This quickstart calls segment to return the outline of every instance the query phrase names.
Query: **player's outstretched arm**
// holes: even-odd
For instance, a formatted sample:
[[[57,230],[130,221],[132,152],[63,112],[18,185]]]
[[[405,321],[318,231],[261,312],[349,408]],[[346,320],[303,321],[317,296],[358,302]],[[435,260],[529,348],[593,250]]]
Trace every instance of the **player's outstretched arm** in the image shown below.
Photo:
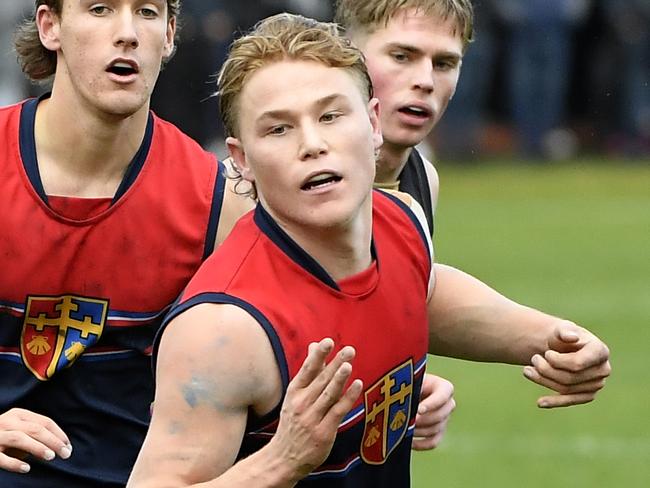
[[[537,403],[542,407],[568,406],[591,401],[610,373],[609,350],[601,340],[587,330],[572,323],[511,301],[477,279],[461,271],[447,266],[435,264],[436,282],[428,305],[430,329],[430,353],[478,361],[491,361],[525,365],[524,374],[532,381],[556,391],[559,395],[541,397]]]
[[[343,348],[327,365],[324,360],[334,347],[330,339],[312,346],[301,371],[290,385],[285,398],[277,434],[265,448],[235,464],[237,454],[244,434],[248,411],[261,415],[270,412],[281,401],[282,387],[279,372],[271,346],[262,328],[244,310],[228,305],[200,305],[183,313],[170,324],[162,339],[158,357],[156,394],[151,425],[128,484],[131,488],[154,487],[158,488],[196,486],[207,487],[291,487],[325,458],[330,449],[340,420],[350,408],[360,393],[361,387],[357,382],[345,389],[351,370],[350,362],[354,354],[351,348]]]
[[[14,408],[0,415],[0,469],[20,473],[28,473],[31,467],[25,459],[30,455],[45,461],[50,461],[57,456],[63,459],[68,459],[72,452],[72,447],[67,436],[59,426],[51,419],[28,410]]]

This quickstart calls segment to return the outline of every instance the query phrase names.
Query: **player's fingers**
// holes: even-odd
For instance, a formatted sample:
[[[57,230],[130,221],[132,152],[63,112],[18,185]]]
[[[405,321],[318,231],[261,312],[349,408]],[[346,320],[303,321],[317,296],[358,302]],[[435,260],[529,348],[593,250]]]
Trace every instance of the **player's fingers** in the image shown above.
[[[594,394],[604,387],[606,379],[602,378],[575,384],[564,384],[557,382],[550,378],[543,376],[534,368],[530,366],[526,366],[524,369],[524,376],[531,381],[545,387],[555,391],[560,394],[567,395],[589,393]]]
[[[541,397],[538,399],[537,404],[540,408],[545,408],[549,409],[552,408],[565,407],[584,404],[588,403],[594,400],[596,393],[581,393],[566,395],[553,395]]]
[[[328,426],[328,428],[337,429],[343,418],[351,410],[362,391],[363,387],[363,382],[359,379],[355,379],[336,403],[334,403],[325,416],[322,422]]]
[[[609,351],[606,345],[599,341],[587,344],[578,351],[566,353],[562,353],[552,350],[545,351],[544,359],[556,368],[574,372],[578,372],[600,367],[600,373],[608,376],[612,370],[609,361]]]
[[[325,417],[327,413],[334,404],[339,401],[344,392],[344,388],[352,372],[352,365],[348,362],[344,362],[338,366],[335,372],[324,385],[314,403],[315,412],[321,417]],[[317,380],[323,379],[327,379],[329,375],[327,370],[335,366],[337,362],[336,359],[330,363]],[[349,357],[354,351],[347,351],[347,354],[343,354],[343,349],[336,357]]]
[[[352,373],[352,368],[351,364],[346,362],[341,365],[332,377],[330,381],[322,391],[314,403],[314,410],[319,413],[321,417],[324,417],[331,407],[333,405],[341,398],[345,384]]]
[[[434,377],[427,380],[427,377],[434,376],[426,374],[424,380],[420,398],[420,402],[418,406],[418,412],[422,414],[428,412],[437,410],[453,401],[454,388],[452,383],[440,377]]]
[[[8,455],[0,452],[0,470],[3,470],[18,473],[28,473],[31,468],[29,464],[25,462],[21,459],[12,455]]]
[[[569,371],[554,366],[558,363],[551,363],[544,357],[540,355],[534,355],[531,361],[533,368],[542,376],[561,384],[567,385],[580,384],[592,381],[606,378],[609,374],[611,370],[609,363],[602,364],[583,369],[578,369],[575,371]]]
[[[427,427],[435,425],[447,420],[449,418],[456,406],[455,400],[453,398],[442,406],[434,410],[427,410],[421,414],[419,409],[416,418],[416,424],[415,422],[416,429],[419,427]]]
[[[7,456],[14,458],[23,458],[27,453],[46,461],[52,460],[58,453],[60,457],[65,459],[69,458],[71,454],[71,447],[64,444],[50,432],[39,425],[26,422],[22,426],[25,430],[6,431],[0,432],[0,450]]]
[[[315,401],[332,382],[341,365],[354,359],[356,353],[354,348],[350,346],[345,346],[339,351],[305,389],[307,393],[307,397],[313,402],[317,402]],[[332,392],[331,388],[328,394]]]
[[[27,410],[18,408],[14,408],[6,412],[0,418],[0,431],[20,430],[28,433],[40,426],[49,431],[64,444],[70,445],[69,439],[63,430],[49,417]]]
[[[290,389],[304,388],[311,384],[316,377],[321,373],[325,359],[334,347],[334,342],[330,338],[326,338],[317,343],[311,343],[308,348],[308,354],[301,367],[289,386]]]
[[[429,437],[414,437],[412,444],[412,450],[418,451],[422,451],[431,450],[437,448],[440,444],[444,436],[444,431],[438,433],[433,436]]]
[[[45,460],[51,460],[56,454],[65,459],[70,458],[72,447],[67,437],[54,421],[48,418],[28,411],[22,411],[5,417],[4,416],[0,430],[0,450],[6,454],[8,450],[13,449],[26,452]]]
[[[428,425],[423,425],[418,427],[416,423],[416,427],[414,430],[414,437],[431,437],[445,431],[448,423],[448,418],[443,421]]]

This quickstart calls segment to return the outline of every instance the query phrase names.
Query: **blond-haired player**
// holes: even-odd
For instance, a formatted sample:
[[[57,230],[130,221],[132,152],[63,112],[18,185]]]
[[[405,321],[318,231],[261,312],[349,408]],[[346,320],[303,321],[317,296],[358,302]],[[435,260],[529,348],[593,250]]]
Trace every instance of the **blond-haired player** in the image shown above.
[[[260,200],[255,212],[243,218],[220,248],[201,267],[167,317],[153,353],[157,361],[156,397],[151,426],[128,485],[132,487],[223,486],[388,487],[409,486],[409,461],[419,390],[427,352],[471,359],[525,364],[538,353],[568,364],[581,354],[582,362],[566,375],[569,386],[596,394],[610,371],[606,346],[590,332],[572,324],[536,323],[486,326],[478,330],[465,323],[439,328],[431,307],[431,291],[434,283],[431,247],[423,212],[412,198],[372,190],[377,150],[382,142],[378,106],[360,52],[338,35],[335,26],[285,14],[264,20],[254,31],[235,42],[218,80],[231,154],[244,179],[254,184]]]

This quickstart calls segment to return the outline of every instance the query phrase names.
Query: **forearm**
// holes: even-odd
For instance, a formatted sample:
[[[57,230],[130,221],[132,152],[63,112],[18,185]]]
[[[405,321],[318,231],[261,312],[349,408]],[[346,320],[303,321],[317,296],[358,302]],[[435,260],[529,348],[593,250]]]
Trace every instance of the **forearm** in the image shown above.
[[[196,473],[186,476],[192,469],[192,461],[186,458],[182,465],[175,469],[170,466],[170,460],[158,462],[148,462],[144,459],[139,459],[129,481],[127,488],[179,488],[183,487],[210,488],[289,488],[295,486],[300,477],[278,456],[274,454],[271,446],[267,446],[248,457],[236,463],[210,481],[194,483],[192,479],[197,477]],[[161,466],[167,467],[168,472],[161,471]]]
[[[447,356],[478,361],[502,362],[513,364],[528,364],[533,354],[542,353],[548,348],[547,341],[559,319],[517,303],[505,297],[475,278],[457,269],[445,265],[435,264],[436,282],[429,305],[430,336],[429,349],[432,354]]]
[[[206,488],[278,488],[289,488],[294,486],[302,477],[278,456],[274,454],[271,444],[235,464],[216,479],[207,483],[203,483],[195,486]]]

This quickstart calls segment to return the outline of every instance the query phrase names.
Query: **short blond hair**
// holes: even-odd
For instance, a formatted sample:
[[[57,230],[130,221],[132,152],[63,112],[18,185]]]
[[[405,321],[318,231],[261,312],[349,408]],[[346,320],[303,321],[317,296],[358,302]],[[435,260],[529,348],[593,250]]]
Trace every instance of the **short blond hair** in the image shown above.
[[[239,97],[246,83],[254,73],[265,65],[284,60],[302,60],[315,61],[330,67],[347,69],[357,80],[363,95],[369,100],[373,97],[372,85],[362,53],[342,34],[336,24],[317,21],[300,15],[284,13],[263,19],[247,34],[233,42],[227,59],[220,70],[217,80],[220,112],[227,135],[238,137],[239,127],[237,118],[239,110],[238,103]]]
[[[358,33],[363,34],[369,34],[380,28],[386,27],[391,19],[400,11],[408,9],[414,9],[424,13],[439,16],[441,20],[451,19],[455,25],[455,32],[461,35],[464,51],[473,40],[473,23],[474,15],[471,0],[338,0],[336,9],[335,20],[353,36]]]

